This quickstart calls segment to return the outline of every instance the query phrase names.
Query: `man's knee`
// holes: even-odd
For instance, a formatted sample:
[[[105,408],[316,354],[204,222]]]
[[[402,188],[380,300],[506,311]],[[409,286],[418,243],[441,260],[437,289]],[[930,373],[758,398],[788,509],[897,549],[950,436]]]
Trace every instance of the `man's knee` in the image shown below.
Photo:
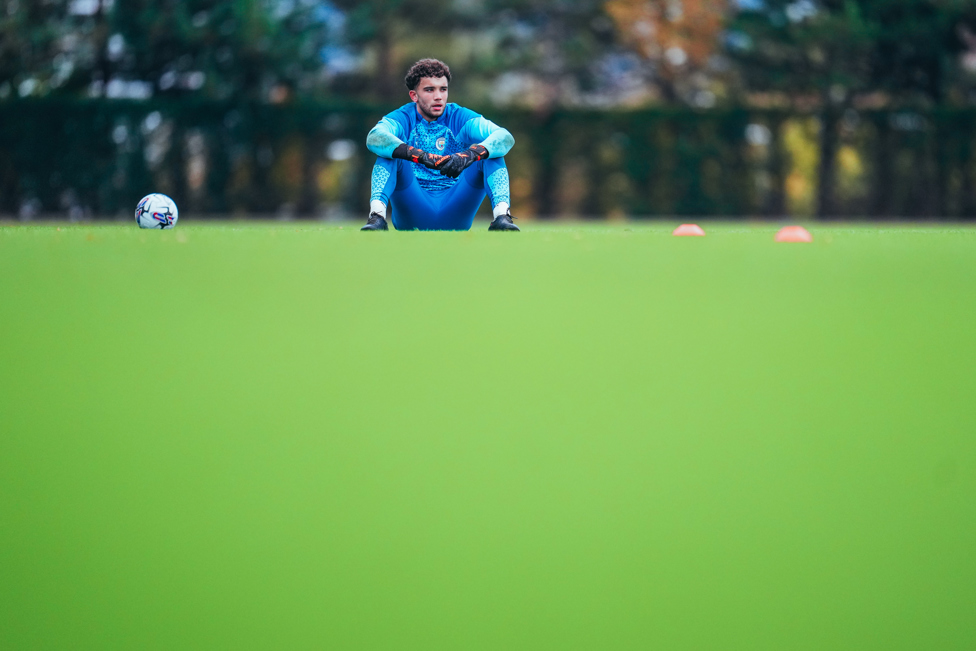
[[[483,163],[486,176],[490,176],[495,171],[507,168],[505,157],[497,157],[499,158],[487,159],[481,162]]]
[[[485,188],[487,179],[497,170],[506,168],[503,156],[495,159],[485,159],[471,165],[462,172],[460,178],[464,179],[467,183],[476,188]]]
[[[400,190],[404,189],[413,184],[416,179],[412,162],[401,159],[397,159],[378,157],[375,165],[386,171],[396,179],[395,189]]]

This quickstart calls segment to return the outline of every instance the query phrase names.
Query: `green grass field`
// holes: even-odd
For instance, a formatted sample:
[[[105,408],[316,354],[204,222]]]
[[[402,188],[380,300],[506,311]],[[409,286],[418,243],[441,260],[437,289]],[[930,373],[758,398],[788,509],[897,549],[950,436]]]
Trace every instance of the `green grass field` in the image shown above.
[[[358,225],[288,224],[195,225],[187,219],[171,232],[138,231],[133,225],[0,227],[0,649],[976,649],[976,227],[813,227],[814,244],[775,244],[773,225],[706,224],[707,238],[672,238],[673,223],[548,226],[526,221],[522,234],[470,233],[358,233]]]

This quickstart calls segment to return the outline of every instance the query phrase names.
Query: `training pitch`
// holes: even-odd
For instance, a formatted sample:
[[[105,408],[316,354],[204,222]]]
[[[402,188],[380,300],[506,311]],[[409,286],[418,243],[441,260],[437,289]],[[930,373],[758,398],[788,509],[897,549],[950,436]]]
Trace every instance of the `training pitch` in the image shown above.
[[[577,225],[522,223],[523,233],[488,233],[482,221],[469,233],[359,233],[359,224],[196,224],[184,219],[172,232],[140,231],[133,225],[0,225],[0,649],[976,649],[976,227],[812,226],[813,244],[773,243],[777,225],[708,224],[706,238],[671,238],[674,223]]]

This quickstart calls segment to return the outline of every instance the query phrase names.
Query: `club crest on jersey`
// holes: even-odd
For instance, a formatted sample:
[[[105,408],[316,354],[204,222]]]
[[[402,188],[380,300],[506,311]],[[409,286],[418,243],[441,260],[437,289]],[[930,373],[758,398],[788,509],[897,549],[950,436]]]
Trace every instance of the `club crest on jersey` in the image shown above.
[[[440,137],[435,141],[435,146],[438,151],[444,151],[446,144],[446,137]]]

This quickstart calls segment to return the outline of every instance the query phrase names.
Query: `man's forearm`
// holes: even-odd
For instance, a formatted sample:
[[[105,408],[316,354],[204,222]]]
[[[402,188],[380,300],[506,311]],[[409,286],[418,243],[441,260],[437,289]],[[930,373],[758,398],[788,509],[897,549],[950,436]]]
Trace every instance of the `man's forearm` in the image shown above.
[[[381,121],[368,134],[366,143],[369,150],[378,156],[385,158],[393,158],[393,152],[404,142],[394,134],[388,125]]]
[[[481,145],[488,150],[490,158],[499,158],[507,155],[514,145],[515,140],[511,133],[507,130],[481,116],[479,116],[468,121],[462,129],[459,138],[462,142]]]
[[[501,128],[494,131],[490,134],[479,144],[489,151],[489,158],[499,158],[507,155],[514,145],[514,138],[508,130]]]

